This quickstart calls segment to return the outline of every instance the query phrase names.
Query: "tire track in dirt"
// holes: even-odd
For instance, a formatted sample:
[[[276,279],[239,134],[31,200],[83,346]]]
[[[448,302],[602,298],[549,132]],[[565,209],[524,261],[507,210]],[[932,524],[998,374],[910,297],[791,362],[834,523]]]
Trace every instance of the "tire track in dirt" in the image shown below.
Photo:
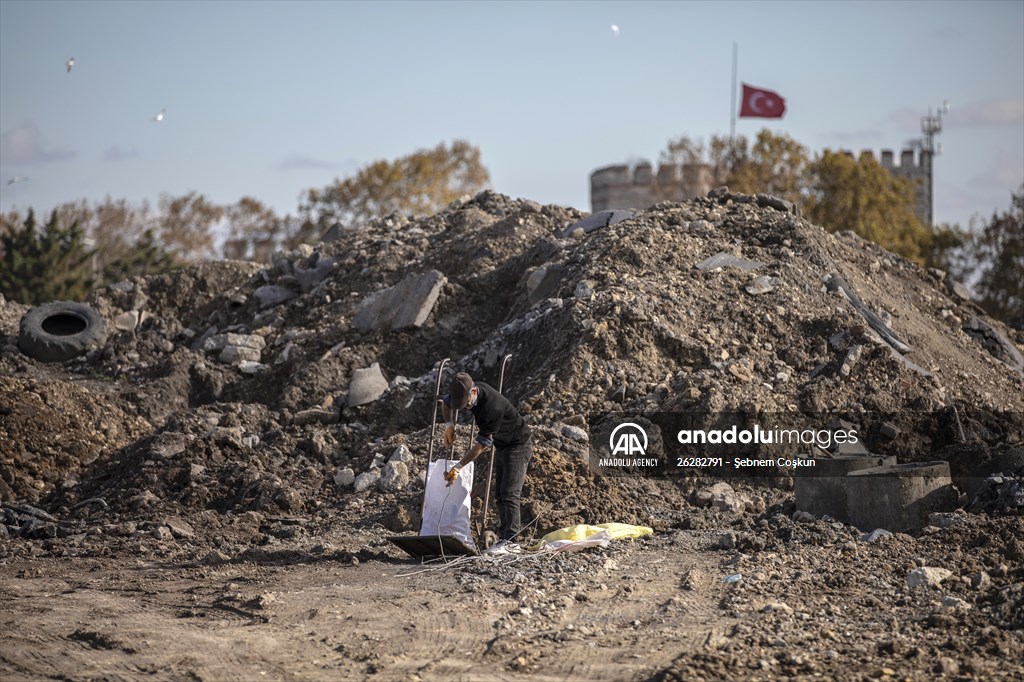
[[[537,582],[509,582],[457,567],[411,575],[409,562],[370,561],[356,566],[325,560],[282,567],[238,563],[222,568],[127,568],[112,561],[76,587],[52,578],[63,570],[60,562],[32,562],[43,574],[31,579],[13,578],[0,592],[9,606],[0,617],[0,678],[134,679],[150,675],[211,680],[358,679],[445,679],[618,680],[645,679],[684,652],[697,651],[724,626],[717,607],[725,589],[713,561],[700,552],[701,539],[680,534],[678,540],[618,553],[616,560],[597,558],[570,591]],[[516,565],[514,571],[530,574],[529,561]]]

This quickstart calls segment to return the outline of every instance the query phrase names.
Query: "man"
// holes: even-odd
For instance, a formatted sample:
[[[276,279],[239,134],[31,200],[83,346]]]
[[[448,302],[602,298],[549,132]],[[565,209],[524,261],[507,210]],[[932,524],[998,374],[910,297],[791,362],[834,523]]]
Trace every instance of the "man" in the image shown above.
[[[521,492],[532,451],[532,442],[528,427],[513,405],[495,389],[483,382],[475,383],[469,374],[460,372],[452,380],[449,393],[443,397],[443,415],[447,423],[443,435],[444,445],[451,446],[455,437],[454,412],[469,407],[478,428],[478,435],[468,451],[444,476],[450,484],[456,480],[462,467],[476,459],[487,447],[494,446],[498,514],[499,518],[498,543],[486,551],[493,553],[514,553],[520,551],[519,544],[514,539],[521,527]]]

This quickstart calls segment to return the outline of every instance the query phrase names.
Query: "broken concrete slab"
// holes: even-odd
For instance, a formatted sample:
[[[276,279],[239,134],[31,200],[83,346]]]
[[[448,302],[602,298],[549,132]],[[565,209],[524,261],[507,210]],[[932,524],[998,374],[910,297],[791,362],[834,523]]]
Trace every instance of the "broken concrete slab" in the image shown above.
[[[298,295],[297,291],[290,287],[276,284],[269,284],[259,287],[254,291],[253,296],[257,302],[261,310],[276,306],[289,300]]]
[[[294,266],[295,276],[303,293],[307,293],[313,289],[331,274],[337,268],[337,260],[333,258],[327,258],[319,257],[314,267],[306,268],[297,263]]]
[[[911,463],[857,470],[850,473],[845,479],[850,518],[850,523],[865,531],[877,528],[884,528],[891,531],[904,531],[923,527],[928,524],[929,514],[940,511],[951,511],[957,507],[959,494],[952,484],[948,462],[942,461]]]
[[[171,516],[164,519],[164,524],[170,531],[174,538],[179,539],[190,540],[195,538],[195,533],[194,529],[189,523],[177,516]]]
[[[352,323],[354,328],[363,332],[388,328],[395,330],[423,325],[434,308],[443,286],[447,280],[443,274],[434,269],[424,273],[408,275],[396,285],[369,295],[362,303]]]
[[[388,383],[381,371],[378,363],[374,363],[368,368],[355,370],[348,391],[348,405],[352,407],[369,403],[375,401],[388,390]]]
[[[745,271],[750,271],[768,265],[763,262],[746,259],[727,252],[721,252],[701,262],[696,265],[697,268],[703,270],[713,270],[727,267],[736,268]]]
[[[964,325],[963,330],[991,354],[1017,372],[1024,373],[1024,356],[1003,334],[980,318],[975,316]]]
[[[594,213],[589,216],[566,227],[560,234],[561,237],[569,237],[576,229],[582,229],[586,235],[598,229],[619,223],[632,218],[637,215],[634,211],[626,210],[606,210]]]
[[[526,282],[527,293],[529,301],[533,304],[550,297],[556,292],[559,285],[564,267],[561,263],[549,263],[539,267],[531,273]]]

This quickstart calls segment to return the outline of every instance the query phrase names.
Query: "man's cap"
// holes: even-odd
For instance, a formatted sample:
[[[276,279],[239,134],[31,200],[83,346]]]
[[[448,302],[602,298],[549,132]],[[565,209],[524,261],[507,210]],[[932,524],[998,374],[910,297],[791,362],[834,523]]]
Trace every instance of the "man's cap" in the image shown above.
[[[469,374],[464,372],[459,372],[453,379],[450,385],[450,400],[452,409],[463,409],[469,404],[470,392],[474,386],[473,380]]]

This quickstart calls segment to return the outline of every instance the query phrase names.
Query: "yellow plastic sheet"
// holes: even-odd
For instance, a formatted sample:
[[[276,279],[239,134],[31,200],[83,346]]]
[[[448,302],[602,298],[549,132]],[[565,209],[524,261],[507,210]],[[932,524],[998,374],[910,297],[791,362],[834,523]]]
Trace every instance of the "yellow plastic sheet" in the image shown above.
[[[595,525],[582,524],[560,529],[547,534],[536,543],[528,548],[529,551],[574,549],[605,544],[610,540],[628,538],[637,538],[653,534],[653,528],[617,523],[606,523]]]

